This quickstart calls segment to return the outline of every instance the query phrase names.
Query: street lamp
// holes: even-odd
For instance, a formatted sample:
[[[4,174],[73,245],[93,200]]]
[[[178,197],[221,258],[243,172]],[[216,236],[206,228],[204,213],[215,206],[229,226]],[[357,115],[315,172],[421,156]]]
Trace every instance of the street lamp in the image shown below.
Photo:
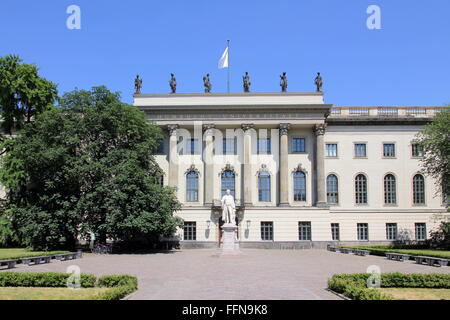
[[[211,221],[209,220],[206,221],[207,227],[207,229],[210,229]]]
[[[251,224],[251,220],[247,220],[246,222],[247,228],[248,230]]]

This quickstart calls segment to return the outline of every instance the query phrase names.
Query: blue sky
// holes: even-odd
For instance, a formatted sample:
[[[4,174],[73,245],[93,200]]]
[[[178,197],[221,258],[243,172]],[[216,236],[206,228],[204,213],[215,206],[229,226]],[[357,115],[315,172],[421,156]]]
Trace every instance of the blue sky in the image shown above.
[[[226,70],[217,69],[217,63],[226,45],[226,40],[231,39],[230,63],[233,92],[242,92],[242,73],[249,71],[254,92],[279,91],[279,75],[286,71],[289,83],[288,91],[314,91],[314,76],[319,70],[323,76],[326,102],[338,105],[442,105],[450,102],[450,0],[290,0],[267,1],[263,0],[174,0],[168,1],[44,0],[40,1],[2,0],[0,8],[0,55],[16,53],[27,62],[38,64],[43,76],[57,83],[60,94],[76,87],[85,89],[102,84],[114,91],[120,91],[124,101],[132,103],[133,81],[137,73],[143,77],[143,93],[169,93],[170,72],[176,73],[179,92],[203,92],[202,76],[210,72],[214,92],[226,92]],[[378,5],[381,9],[382,30],[370,30],[365,26],[368,15],[365,11],[369,5]],[[70,30],[66,27],[67,7],[74,4],[81,8],[81,30]]]

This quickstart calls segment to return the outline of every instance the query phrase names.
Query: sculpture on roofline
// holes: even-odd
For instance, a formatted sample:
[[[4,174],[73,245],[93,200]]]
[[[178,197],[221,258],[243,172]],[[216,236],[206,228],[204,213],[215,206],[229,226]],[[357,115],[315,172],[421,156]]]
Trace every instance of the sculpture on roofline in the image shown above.
[[[169,82],[171,90],[171,93],[176,93],[176,88],[177,84],[176,79],[173,73],[171,73],[171,80]]]
[[[243,84],[244,92],[250,92],[250,86],[251,84],[250,79],[248,73],[249,72],[245,72],[245,76],[243,76]]]
[[[135,94],[141,94],[142,84],[142,78],[138,77],[140,76],[138,74],[135,79]]]
[[[210,81],[209,74],[207,74],[207,75],[203,77],[203,80],[205,93],[210,93],[212,88],[212,85]]]
[[[283,72],[282,76],[281,74],[280,77],[280,84],[282,92],[286,92],[287,90],[287,85],[288,87],[286,73],[287,72]]]
[[[323,84],[322,78],[320,74],[320,72],[318,72],[317,75],[316,79],[315,77],[316,91],[318,92],[322,92],[322,88]]]

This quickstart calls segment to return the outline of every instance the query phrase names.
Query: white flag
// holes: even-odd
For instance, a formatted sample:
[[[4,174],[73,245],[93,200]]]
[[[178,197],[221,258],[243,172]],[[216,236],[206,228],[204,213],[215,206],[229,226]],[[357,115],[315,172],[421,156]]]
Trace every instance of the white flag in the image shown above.
[[[220,69],[224,68],[228,68],[228,47],[227,47],[221,57],[218,63],[218,68]]]

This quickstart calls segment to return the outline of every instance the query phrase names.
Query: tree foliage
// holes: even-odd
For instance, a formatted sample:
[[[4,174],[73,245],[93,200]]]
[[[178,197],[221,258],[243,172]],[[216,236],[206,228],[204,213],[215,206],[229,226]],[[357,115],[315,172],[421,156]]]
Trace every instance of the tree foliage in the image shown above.
[[[18,56],[12,55],[8,55],[4,57],[0,57],[0,112],[3,120],[1,125],[5,132],[11,134],[14,129],[21,129],[24,123],[29,123],[34,115],[51,108],[57,96],[56,84],[38,75],[38,69],[35,65],[22,63],[22,61]]]
[[[433,230],[430,234],[430,244],[432,247],[436,247],[441,249],[450,250],[450,222],[448,222],[442,221],[437,230]]]
[[[421,160],[422,171],[435,179],[438,192],[446,195],[450,195],[450,108],[446,108],[437,115],[430,124],[426,126],[424,130],[417,135],[416,141],[422,148],[424,152],[424,156]]]
[[[180,207],[171,188],[161,186],[157,182],[162,173],[152,156],[157,146],[157,139],[161,137],[160,129],[148,122],[142,112],[121,102],[119,94],[110,92],[104,87],[95,87],[90,91],[78,90],[65,94],[60,100],[61,108],[47,111],[37,116],[36,121],[25,126],[17,138],[6,141],[3,146],[7,149],[0,172],[0,178],[9,191],[6,214],[25,244],[37,249],[49,249],[73,246],[78,236],[86,236],[93,232],[102,243],[108,238],[119,240],[133,240],[137,238],[153,239],[160,235],[171,236],[182,221],[172,213]]]

